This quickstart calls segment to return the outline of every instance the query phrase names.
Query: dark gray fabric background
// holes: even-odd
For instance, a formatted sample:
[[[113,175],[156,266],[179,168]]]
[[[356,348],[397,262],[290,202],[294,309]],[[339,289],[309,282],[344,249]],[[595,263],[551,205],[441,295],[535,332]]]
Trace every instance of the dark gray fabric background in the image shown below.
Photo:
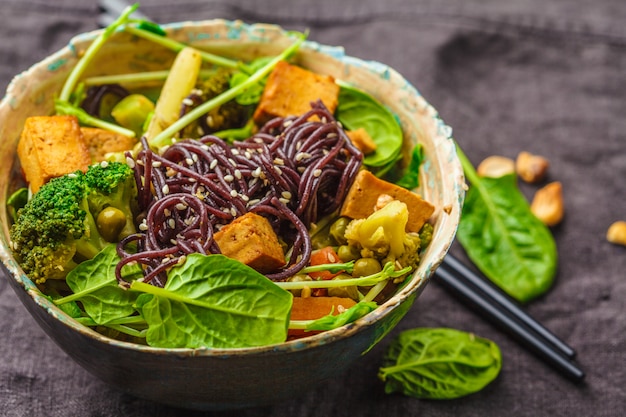
[[[544,155],[551,160],[549,179],[563,182],[566,213],[563,223],[554,229],[560,256],[560,267],[554,287],[543,297],[527,306],[529,312],[578,350],[579,362],[588,375],[585,383],[579,386],[564,379],[432,282],[393,334],[336,380],[312,389],[309,394],[272,407],[224,413],[201,413],[168,408],[122,394],[91,376],[67,357],[37,326],[9,288],[6,279],[0,276],[0,416],[154,416],[268,416],[548,416],[622,416],[626,409],[626,248],[607,243],[604,233],[613,221],[626,218],[626,7],[623,0],[568,1],[520,0],[448,0],[444,1],[376,0],[317,0],[313,1],[247,0],[144,0],[141,10],[159,22],[216,17],[278,23],[292,29],[309,28],[312,41],[344,46],[348,54],[389,64],[414,83],[454,130],[456,138],[474,164],[492,153],[515,157],[521,149]],[[385,393],[376,376],[384,348],[398,331],[418,326],[453,327],[495,340],[503,351],[503,368],[499,378],[480,393],[454,401],[423,401]],[[96,3],[83,0],[0,0],[0,87],[3,92],[12,76],[65,44],[74,33],[96,28]],[[455,245],[453,252],[464,260],[463,250]],[[529,197],[536,187],[524,186],[523,190]]]

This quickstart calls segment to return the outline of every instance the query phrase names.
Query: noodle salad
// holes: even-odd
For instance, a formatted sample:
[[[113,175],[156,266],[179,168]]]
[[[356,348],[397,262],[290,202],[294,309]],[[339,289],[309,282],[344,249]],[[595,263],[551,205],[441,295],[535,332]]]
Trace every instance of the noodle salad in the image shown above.
[[[184,348],[233,348],[270,345],[340,327],[373,311],[402,285],[418,264],[433,232],[429,220],[435,207],[410,190],[419,186],[417,175],[423,156],[419,143],[412,151],[410,164],[402,164],[403,132],[393,113],[369,93],[324,74],[318,74],[298,65],[297,52],[307,35],[292,32],[293,43],[277,56],[262,56],[248,62],[235,61],[174,41],[156,24],[129,18],[138,5],[130,7],[92,42],[70,73],[55,103],[55,115],[28,117],[17,148],[25,184],[7,200],[12,220],[11,247],[18,263],[46,296],[75,320],[110,337],[157,347]],[[125,31],[174,50],[173,66],[162,71],[92,77],[82,76],[99,50],[116,31]],[[146,79],[159,87],[145,88]]]

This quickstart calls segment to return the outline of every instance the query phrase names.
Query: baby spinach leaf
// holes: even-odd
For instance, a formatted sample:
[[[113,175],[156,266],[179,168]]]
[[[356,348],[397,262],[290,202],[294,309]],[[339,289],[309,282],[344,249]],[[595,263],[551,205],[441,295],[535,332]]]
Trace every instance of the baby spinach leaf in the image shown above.
[[[368,94],[358,89],[342,84],[340,89],[336,117],[344,127],[350,130],[355,130],[363,127],[376,144],[377,148],[375,152],[365,156],[363,162],[366,166],[378,168],[387,168],[396,161],[402,150],[403,136],[401,128],[394,115],[378,101]]]
[[[292,301],[291,293],[280,288],[261,274],[241,263],[221,255],[190,254],[184,264],[171,270],[165,288],[158,288],[148,284],[137,282],[131,283],[131,289],[146,292],[138,297],[136,305],[149,326],[145,339],[149,345],[157,347],[214,348],[231,348],[267,345],[284,342],[286,338]]]
[[[557,266],[557,254],[556,245],[549,229],[532,214],[527,201],[518,188],[514,173],[497,178],[479,177],[465,156],[459,151],[465,174],[472,183],[467,193],[457,236],[459,241],[475,265],[491,280],[511,296],[521,302],[527,302],[548,290],[552,284]]]
[[[401,177],[395,183],[400,186],[405,188],[411,190],[419,186],[419,170],[424,159],[424,152],[422,144],[417,144],[413,149],[411,153],[411,159],[408,166],[404,169]]]
[[[359,302],[354,305],[343,312],[336,315],[330,314],[313,321],[305,327],[306,329],[311,331],[316,330],[322,331],[331,330],[352,322],[355,321],[369,313],[377,308],[377,303],[373,302]]]
[[[135,313],[134,304],[136,294],[121,288],[118,284],[115,274],[115,268],[119,260],[115,244],[109,244],[93,258],[80,264],[70,272],[66,278],[66,282],[74,294],[54,300],[55,304],[60,305],[71,302],[80,301],[86,313],[96,323],[101,325],[120,318],[129,316]]]
[[[399,392],[412,397],[428,399],[452,399],[462,397],[480,391],[497,377],[501,369],[501,353],[499,347],[492,341],[458,330],[443,328],[417,328],[402,332],[393,340],[385,354],[382,366],[379,371],[379,378],[385,382],[385,393]]]

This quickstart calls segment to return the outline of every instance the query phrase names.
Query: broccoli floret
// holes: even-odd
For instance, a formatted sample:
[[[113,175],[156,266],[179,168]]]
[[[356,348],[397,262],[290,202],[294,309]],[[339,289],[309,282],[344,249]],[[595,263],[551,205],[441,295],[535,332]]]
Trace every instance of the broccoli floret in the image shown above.
[[[17,261],[29,277],[39,284],[49,279],[62,279],[81,261],[92,258],[109,243],[115,240],[124,233],[132,233],[135,229],[131,209],[131,205],[136,196],[136,187],[133,178],[133,172],[126,164],[118,163],[92,165],[85,174],[79,171],[53,179],[41,187],[17,214],[17,219],[10,231],[13,252]],[[109,206],[125,213],[117,225],[106,224],[111,219],[100,219],[100,214]],[[102,233],[118,227],[119,231],[114,237],[112,233]]]
[[[390,261],[397,262],[404,267],[409,266],[416,268],[419,262],[419,254],[422,244],[419,233],[407,233],[405,229],[408,219],[408,209],[406,204],[397,200],[393,200],[380,209],[373,213],[365,219],[352,220],[347,226],[344,235],[349,245],[357,247],[363,257],[372,257],[380,260],[383,264]]]

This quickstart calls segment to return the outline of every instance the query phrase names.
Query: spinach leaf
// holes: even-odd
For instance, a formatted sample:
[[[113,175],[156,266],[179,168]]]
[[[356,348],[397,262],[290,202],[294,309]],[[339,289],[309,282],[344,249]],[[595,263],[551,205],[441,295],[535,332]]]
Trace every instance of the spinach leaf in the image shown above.
[[[291,293],[278,287],[264,276],[246,265],[221,255],[190,254],[182,265],[171,270],[164,289],[136,281],[131,284],[131,289],[146,292],[138,297],[136,305],[149,326],[145,337],[149,345],[157,347],[214,348],[232,348],[258,346],[285,342],[292,303]]]
[[[80,301],[87,315],[96,323],[101,325],[120,318],[129,316],[135,313],[134,305],[136,294],[121,288],[118,284],[115,274],[115,268],[119,260],[116,250],[116,245],[112,244],[106,246],[103,250],[90,260],[83,262],[67,274],[66,282],[74,294],[54,300],[55,304],[60,305],[76,301]]]
[[[306,330],[312,331],[314,330],[325,331],[334,329],[357,320],[369,313],[377,308],[377,303],[369,301],[371,302],[361,302],[357,303],[343,312],[336,315],[330,314],[313,321],[306,326]]]
[[[423,161],[425,159],[423,147],[421,144],[417,144],[413,149],[411,153],[411,159],[408,166],[404,169],[402,175],[395,183],[399,186],[411,190],[419,186],[419,170]]]
[[[379,378],[385,382],[385,393],[399,392],[405,395],[427,399],[450,399],[462,397],[479,391],[495,379],[501,370],[501,353],[499,347],[492,341],[458,330],[443,328],[417,328],[402,332],[391,343],[383,359],[383,365],[379,371]]]
[[[374,167],[386,171],[397,159],[401,155],[403,139],[403,134],[401,128],[394,115],[378,101],[363,91],[342,84],[340,89],[338,103],[335,114],[344,127],[350,130],[355,130],[359,128],[364,128],[378,146],[375,152],[364,157],[363,163],[369,167]]]
[[[463,153],[459,149],[459,154],[465,173],[471,184],[467,194],[457,235],[458,239],[470,258],[485,275],[511,296],[521,302],[527,302],[548,290],[552,284],[557,266],[557,254],[556,245],[549,229],[532,214],[527,201],[517,186],[514,173],[497,178],[479,177]]]

